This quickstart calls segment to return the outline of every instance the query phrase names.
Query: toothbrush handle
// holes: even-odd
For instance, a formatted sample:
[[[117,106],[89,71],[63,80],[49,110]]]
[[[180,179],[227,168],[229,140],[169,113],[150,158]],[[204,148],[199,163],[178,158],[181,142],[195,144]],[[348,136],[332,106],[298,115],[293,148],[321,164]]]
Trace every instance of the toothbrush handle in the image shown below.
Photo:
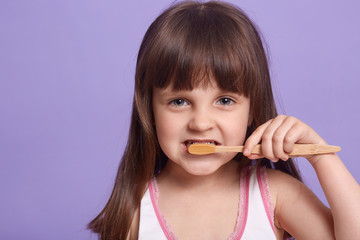
[[[289,157],[305,156],[306,155],[321,154],[338,152],[342,149],[341,148],[337,146],[328,145],[310,144],[295,144],[293,150],[289,155]],[[242,152],[244,147],[245,146],[216,146],[215,148],[215,152]],[[253,148],[252,154],[262,154],[261,149],[261,145],[259,144]]]

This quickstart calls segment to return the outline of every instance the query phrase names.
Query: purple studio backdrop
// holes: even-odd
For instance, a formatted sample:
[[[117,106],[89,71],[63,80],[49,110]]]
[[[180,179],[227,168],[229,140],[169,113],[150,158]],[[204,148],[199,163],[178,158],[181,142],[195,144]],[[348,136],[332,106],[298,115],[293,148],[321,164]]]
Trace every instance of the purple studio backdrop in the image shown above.
[[[174,1],[168,0],[149,1],[127,0],[122,1],[68,0],[35,0],[31,1],[11,0],[1,0],[0,5],[0,212],[0,239],[96,239],[86,228],[86,224],[103,208],[111,192],[116,172],[127,138],[133,92],[135,63],[139,46],[145,31],[158,14]],[[339,154],[354,177],[360,183],[360,165],[357,155],[360,119],[358,94],[360,72],[359,55],[360,31],[358,26],[360,22],[360,2],[353,0],[336,1],[288,0],[231,1],[244,9],[260,28],[268,44],[272,79],[279,112],[298,117],[311,126],[330,144],[342,146],[342,150]],[[327,204],[313,169],[305,159],[299,157],[298,162],[306,184]]]

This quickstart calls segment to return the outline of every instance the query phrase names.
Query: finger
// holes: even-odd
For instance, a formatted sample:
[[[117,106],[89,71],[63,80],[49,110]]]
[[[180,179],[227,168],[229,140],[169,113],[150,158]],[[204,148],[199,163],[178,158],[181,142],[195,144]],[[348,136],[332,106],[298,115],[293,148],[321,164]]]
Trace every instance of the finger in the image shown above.
[[[251,153],[253,149],[260,141],[264,132],[269,125],[270,125],[273,120],[274,119],[272,119],[257,127],[254,132],[249,136],[244,145],[244,149],[243,154],[245,156],[249,156]]]
[[[246,157],[253,160],[256,159],[264,158],[264,156],[260,154],[251,154]]]
[[[312,128],[300,120],[299,119],[294,127],[294,132],[289,132],[289,133],[285,140],[288,141],[292,141],[295,143],[301,143],[305,144],[307,143],[312,144],[310,143],[319,144],[327,144]]]
[[[272,139],[273,147],[272,145],[274,155],[275,157],[283,160],[287,160],[289,157],[288,152],[288,148],[291,148],[291,152],[294,142],[292,142],[292,147],[291,144],[291,140],[289,137],[290,142],[287,142],[288,145],[285,146],[285,139],[289,132],[294,126],[297,120],[296,118],[292,117],[286,117],[282,123],[275,131]]]
[[[287,132],[284,138],[284,151],[289,154],[293,151],[294,145],[295,143],[300,142],[301,144],[301,139],[305,137],[303,136],[307,134],[306,133],[301,123],[297,122],[299,123],[294,124],[292,128]]]
[[[262,153],[265,157],[275,162],[278,161],[279,157],[274,152],[274,143],[276,144],[275,146],[277,150],[277,151],[282,152],[277,149],[282,149],[282,142],[280,141],[274,141],[274,135],[278,128],[282,125],[286,118],[286,116],[281,115],[277,117],[272,121],[272,122],[266,129],[263,134],[262,139],[261,147]]]

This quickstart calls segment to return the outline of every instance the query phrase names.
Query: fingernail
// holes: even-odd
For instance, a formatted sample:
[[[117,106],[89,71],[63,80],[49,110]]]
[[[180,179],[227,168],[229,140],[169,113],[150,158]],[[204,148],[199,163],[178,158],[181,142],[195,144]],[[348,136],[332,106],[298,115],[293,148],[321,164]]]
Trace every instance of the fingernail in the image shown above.
[[[250,150],[246,149],[243,151],[243,155],[247,156],[248,154],[249,156],[249,151]]]

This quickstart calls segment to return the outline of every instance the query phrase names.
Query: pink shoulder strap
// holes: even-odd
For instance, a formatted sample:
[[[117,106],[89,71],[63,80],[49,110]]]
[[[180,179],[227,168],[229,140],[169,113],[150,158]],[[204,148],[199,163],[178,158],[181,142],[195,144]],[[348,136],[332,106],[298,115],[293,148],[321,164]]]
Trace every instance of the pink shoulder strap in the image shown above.
[[[240,178],[240,192],[239,199],[238,216],[235,231],[229,236],[228,240],[240,240],[244,232],[247,220],[249,203],[249,192],[250,172],[249,167],[245,167],[241,169]]]
[[[256,170],[257,178],[262,198],[262,199],[265,209],[268,219],[275,234],[274,223],[274,208],[272,202],[269,184],[266,169],[266,167],[258,167]]]
[[[159,223],[163,231],[163,232],[168,240],[177,240],[177,239],[170,226],[163,215],[161,213],[158,206],[158,196],[159,192],[155,177],[150,181],[149,186],[149,190],[152,203],[153,207],[157,217]]]

